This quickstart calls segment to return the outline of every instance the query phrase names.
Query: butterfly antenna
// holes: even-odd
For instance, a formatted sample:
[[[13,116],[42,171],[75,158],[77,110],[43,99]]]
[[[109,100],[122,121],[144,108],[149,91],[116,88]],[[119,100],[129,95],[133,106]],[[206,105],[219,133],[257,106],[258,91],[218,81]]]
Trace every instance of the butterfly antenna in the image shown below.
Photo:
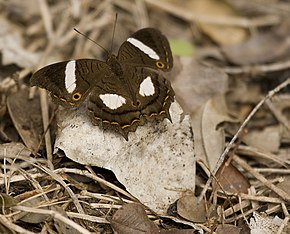
[[[110,51],[112,54],[113,44],[114,38],[116,26],[117,21],[118,13],[116,13],[115,18],[115,20],[113,29],[113,33],[111,43],[111,47]]]
[[[75,28],[74,27],[74,31],[75,31],[86,38],[94,43],[104,50],[106,53],[108,57],[110,53],[110,52],[94,40],[90,38],[88,38],[90,37],[86,35]]]

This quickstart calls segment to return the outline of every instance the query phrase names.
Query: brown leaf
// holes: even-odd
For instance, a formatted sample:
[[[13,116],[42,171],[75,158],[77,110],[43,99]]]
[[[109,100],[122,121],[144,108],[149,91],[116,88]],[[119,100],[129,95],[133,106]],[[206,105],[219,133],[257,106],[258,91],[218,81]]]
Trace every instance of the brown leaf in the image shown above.
[[[79,231],[66,223],[67,222],[63,222],[58,219],[54,219],[55,227],[57,229],[57,233],[66,234],[81,234],[80,231]],[[63,207],[58,206],[54,206],[50,208],[59,213],[63,216],[67,218],[68,217]]]
[[[5,157],[11,158],[22,157],[29,157],[31,153],[22,143],[18,143],[12,142],[10,143],[0,144],[0,159],[2,159]]]
[[[36,224],[40,223],[46,220],[46,219],[51,216],[49,215],[35,213],[31,213],[21,212],[20,215],[21,216],[20,219],[21,221],[29,223]],[[39,206],[45,201],[43,197],[32,197],[32,198],[25,201],[20,205],[30,207],[34,208]],[[47,209],[44,207],[42,207],[42,209]]]
[[[160,230],[160,232],[158,233],[163,234],[193,234],[197,233],[196,230],[192,229],[171,229],[169,230]]]
[[[16,206],[18,202],[17,201],[14,197],[11,196],[4,193],[0,193],[0,207],[8,208],[11,207]]]
[[[15,231],[11,230],[11,229],[7,223],[3,222],[4,223],[0,223],[0,233],[11,234],[17,234]]]
[[[280,136],[281,128],[278,124],[274,126],[270,126],[266,127],[262,130],[252,130],[247,133],[244,137],[243,140],[246,144],[262,150],[268,152],[266,151],[271,152],[273,153],[278,152],[280,146],[281,140]]]
[[[220,168],[217,173],[216,177],[219,183],[218,185],[214,179],[214,183],[213,187],[219,186],[218,187],[219,189],[221,185],[224,191],[231,193],[248,193],[248,188],[250,187],[250,183],[249,182],[246,178],[235,166],[230,163],[225,162]]]
[[[244,40],[247,36],[247,31],[239,27],[233,26],[218,25],[202,22],[198,22],[199,28],[213,40],[217,43],[221,45],[229,45],[236,44]],[[223,1],[207,0],[197,0],[193,1],[189,1],[190,5],[191,13],[198,17],[199,16],[202,18],[216,19],[229,17],[229,21],[231,17],[239,17],[238,13],[229,5]]]
[[[211,171],[215,167],[218,160],[223,151],[225,144],[224,130],[218,127],[221,123],[226,122],[231,122],[236,121],[228,115],[228,111],[226,106],[225,101],[223,96],[217,96],[207,101],[206,105],[192,116],[192,125],[194,132],[196,157],[206,163],[207,163]]]
[[[179,73],[175,75],[172,84],[176,94],[177,100],[180,104],[186,113],[191,113],[197,110],[201,106],[210,98],[216,95],[223,94],[226,92],[227,86],[228,76],[220,69],[212,66],[208,66],[204,65],[189,57],[181,57],[178,61],[181,65]]]
[[[216,230],[215,232],[218,234],[241,234],[241,228],[237,227],[233,225],[227,224],[222,224],[224,225],[219,225]]]
[[[261,33],[240,44],[226,47],[222,48],[225,55],[232,63],[240,65],[259,64],[269,62],[273,62],[277,60],[285,57],[289,57],[290,46],[289,41],[289,27],[290,21],[288,20],[278,27],[266,33]]]
[[[181,17],[190,18],[194,17],[194,21],[196,26],[205,34],[218,44],[223,45],[227,45],[234,44],[238,43],[242,41],[246,38],[248,34],[246,30],[240,27],[219,24],[215,24],[216,21],[227,19],[229,21],[233,18],[238,18],[239,16],[238,12],[228,4],[224,1],[206,0],[182,1],[182,4],[180,4],[180,0],[171,1],[163,0],[164,3],[162,4],[167,6],[169,2],[172,3],[171,9],[175,9],[175,12],[183,12],[179,14]]]
[[[8,97],[7,104],[10,116],[18,132],[26,146],[34,152],[37,152],[43,131],[42,125],[39,99],[35,97],[34,99],[30,100],[28,98],[28,91],[29,90],[25,89],[13,94]]]
[[[142,205],[135,203],[130,203],[132,204],[127,204],[120,208],[113,216],[111,223],[113,230],[117,233],[124,234],[122,233],[131,234],[135,234],[154,233],[158,233],[158,228],[153,222],[149,220],[144,209]]]
[[[193,193],[188,193],[186,194],[178,200],[177,205],[177,213],[184,218],[193,222],[195,222],[202,223],[206,221],[206,212],[204,200],[198,202],[198,200],[194,195]]]

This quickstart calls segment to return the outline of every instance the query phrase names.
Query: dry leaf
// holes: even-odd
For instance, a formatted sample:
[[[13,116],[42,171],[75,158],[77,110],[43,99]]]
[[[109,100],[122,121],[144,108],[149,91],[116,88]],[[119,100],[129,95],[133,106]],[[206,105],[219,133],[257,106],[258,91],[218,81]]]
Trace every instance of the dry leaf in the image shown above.
[[[0,223],[0,233],[7,234],[18,234],[14,231],[10,229],[12,228],[8,226],[10,225],[4,222],[2,223]],[[2,222],[1,220],[0,222]]]
[[[225,161],[219,169],[216,175],[216,179],[218,180],[218,184],[215,179],[213,182],[213,186],[214,188],[218,187],[220,191],[220,186],[222,186],[222,191],[226,191],[225,192],[237,194],[238,193],[243,193],[247,194],[248,192],[248,188],[250,188],[250,184],[246,177],[233,165],[230,163],[226,162]]]
[[[0,159],[2,159],[6,157],[10,158],[25,157],[29,157],[31,153],[31,151],[26,148],[22,143],[10,142],[12,143],[0,144]]]
[[[280,136],[281,135],[280,131],[281,127],[277,125],[275,126],[269,126],[260,131],[258,130],[252,130],[247,133],[244,137],[243,140],[246,144],[262,150],[267,152],[271,152],[273,153],[278,152],[280,145],[281,141]]]
[[[237,227],[233,225],[228,224],[224,224],[222,225],[218,225],[217,229],[215,230],[216,234],[242,234],[241,232],[241,228]]]
[[[242,28],[234,26],[230,26],[216,25],[202,22],[198,22],[197,26],[198,25],[202,31],[206,34],[213,40],[217,43],[221,45],[229,45],[236,44],[242,41],[244,41],[248,34],[246,30]],[[239,17],[238,13],[229,5],[225,1],[205,0],[197,0],[193,1],[190,1],[189,5],[193,15],[195,15],[198,19],[198,16],[205,18],[208,17],[214,21],[215,17],[216,19],[230,17],[228,18],[235,17]]]
[[[163,5],[169,5],[168,2],[170,2],[170,8],[174,9],[175,11],[172,10],[173,14],[177,12],[177,15],[190,21],[192,20],[199,28],[203,33],[209,36],[212,40],[221,45],[229,45],[238,43],[242,41],[246,38],[248,34],[246,30],[240,27],[220,24],[216,24],[216,22],[221,20],[226,21],[224,20],[230,21],[232,17],[236,18],[240,17],[237,11],[224,1],[206,0],[189,0],[180,2],[180,0],[163,0]]]
[[[19,219],[24,222],[36,224],[40,223],[44,221],[48,218],[50,217],[50,215],[40,214],[36,213],[22,212],[20,214],[22,217]],[[31,208],[36,208],[41,205],[45,201],[43,197],[39,196],[40,197],[33,197],[30,199],[21,203],[22,206],[33,207]],[[46,209],[48,208],[42,207],[42,209]]]
[[[179,61],[181,65],[181,70],[179,74],[176,74],[172,82],[172,86],[175,91],[177,100],[179,101],[185,113],[191,113],[195,111],[206,102],[210,98],[216,95],[225,93],[227,89],[227,84],[228,76],[221,69],[211,66],[204,65],[198,62],[194,59],[190,57],[181,57]]]
[[[16,206],[18,202],[17,201],[14,197],[11,196],[4,193],[0,193],[0,207],[8,208],[11,207]]]
[[[225,145],[225,141],[224,130],[218,126],[225,121],[231,122],[236,121],[228,115],[228,111],[226,106],[225,101],[223,96],[216,96],[208,101],[203,108],[192,116],[192,126],[194,131],[195,145],[196,154],[197,158],[201,160],[206,163],[211,170],[215,167],[218,160],[223,151]]]
[[[74,228],[70,225],[69,225],[65,222],[63,222],[58,219],[54,219],[55,227],[57,229],[57,233],[66,234],[82,234],[75,228]],[[59,213],[63,216],[67,218],[67,215],[63,207],[58,206],[54,206],[50,208]]]
[[[192,229],[171,229],[169,230],[161,230],[157,233],[155,234],[197,234],[196,230]]]
[[[127,204],[125,205],[117,211],[115,213],[112,218],[111,223],[112,227],[115,232],[115,233],[124,234],[122,233],[131,234],[135,234],[154,233],[158,233],[158,228],[153,222],[149,220],[144,209],[142,205],[135,203],[130,203],[132,204]]]
[[[24,89],[16,93],[12,94],[8,97],[7,104],[10,116],[14,124],[14,125],[26,146],[34,152],[38,152],[41,138],[43,132],[41,114],[39,98],[35,97],[34,99],[30,100],[28,98],[28,89]]]
[[[195,223],[204,223],[206,220],[206,206],[203,200],[199,202],[198,201],[197,197],[195,197],[193,193],[187,193],[177,201],[177,213],[182,217]]]
[[[290,20],[284,22],[284,25],[280,25],[279,27],[265,33],[261,33],[256,35],[252,37],[247,41],[240,44],[226,47],[223,48],[223,51],[228,60],[235,64],[241,65],[258,64],[277,61],[277,60],[282,58],[289,57],[290,46],[289,39],[290,38],[289,29],[284,28],[289,28]]]
[[[17,64],[20,67],[31,67],[38,63],[38,62],[40,58],[40,53],[36,53],[26,50],[23,46],[23,38],[22,33],[20,29],[20,27],[15,27],[2,16],[0,18],[0,51],[2,51],[3,59],[3,65],[13,64]]]

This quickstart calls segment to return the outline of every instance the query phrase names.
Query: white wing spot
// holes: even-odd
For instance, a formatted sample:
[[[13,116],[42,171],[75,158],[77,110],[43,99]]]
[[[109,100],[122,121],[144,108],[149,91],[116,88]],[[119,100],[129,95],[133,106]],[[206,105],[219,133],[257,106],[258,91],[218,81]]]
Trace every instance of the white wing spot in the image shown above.
[[[145,96],[150,96],[154,94],[155,93],[155,89],[150,76],[147,76],[140,85],[139,91],[140,95]]]
[[[65,87],[68,92],[68,93],[72,93],[75,90],[76,86],[76,78],[75,74],[76,62],[77,61],[73,60],[67,63],[65,71]]]
[[[107,107],[114,110],[115,109],[119,108],[120,107],[124,104],[126,103],[126,99],[121,96],[120,96],[116,94],[103,94],[99,95],[100,98]]]
[[[156,52],[152,49],[140,41],[134,38],[128,38],[127,41],[132,44],[132,45],[136,47],[146,54],[151,58],[157,60],[161,59],[160,58]]]

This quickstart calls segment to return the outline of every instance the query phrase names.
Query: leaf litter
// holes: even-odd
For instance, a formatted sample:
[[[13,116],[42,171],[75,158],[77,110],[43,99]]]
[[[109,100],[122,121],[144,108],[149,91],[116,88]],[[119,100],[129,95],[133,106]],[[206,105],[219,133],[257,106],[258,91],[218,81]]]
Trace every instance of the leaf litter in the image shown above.
[[[289,233],[289,156],[290,131],[289,118],[289,14],[290,4],[284,1],[269,1],[259,5],[254,2],[236,1],[223,1],[219,4],[213,1],[191,0],[184,6],[178,1],[155,1],[151,0],[137,1],[126,0],[118,1],[12,1],[0,1],[1,16],[0,20],[1,30],[0,114],[1,200],[0,233],[114,233],[136,233],[137,229],[146,233],[194,233],[194,229],[199,233]],[[190,191],[180,187],[181,198],[168,208],[168,215],[159,214],[143,204],[120,183],[112,171],[71,161],[62,151],[53,153],[55,136],[60,133],[53,127],[58,126],[56,107],[42,93],[39,105],[37,90],[28,88],[31,72],[49,63],[74,58],[102,58],[101,51],[92,43],[76,34],[71,28],[77,28],[106,48],[111,48],[111,44],[114,16],[117,11],[118,18],[113,47],[114,51],[134,31],[143,26],[157,27],[172,41],[177,52],[175,66],[170,77],[178,100],[186,113],[191,115],[195,154],[198,159],[196,171],[185,171],[195,182],[195,188]],[[147,184],[145,179],[139,186],[145,188]],[[188,47],[189,54],[183,49]]]

